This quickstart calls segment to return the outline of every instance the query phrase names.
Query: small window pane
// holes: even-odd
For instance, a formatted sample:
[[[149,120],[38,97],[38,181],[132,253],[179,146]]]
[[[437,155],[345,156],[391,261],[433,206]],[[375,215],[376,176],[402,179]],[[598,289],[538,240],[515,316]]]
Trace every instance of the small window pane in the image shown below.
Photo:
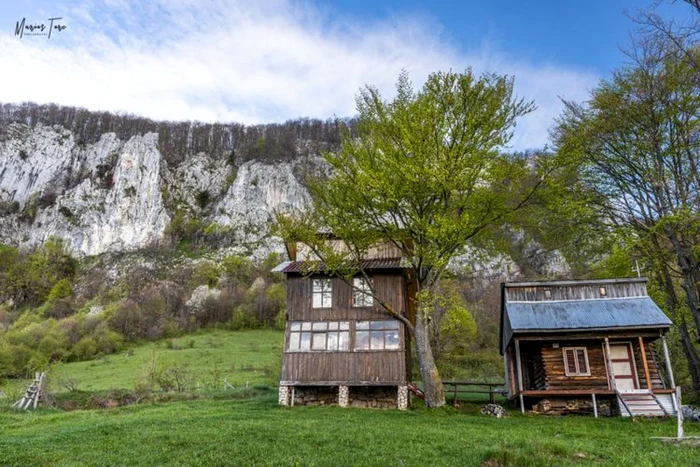
[[[349,330],[349,322],[340,322],[339,325],[339,329],[342,330]]]
[[[306,351],[310,350],[311,337],[311,333],[309,332],[303,332],[302,334],[301,332],[300,350],[306,350]]]
[[[349,336],[349,332],[340,332],[338,335],[338,350],[342,350],[345,351],[349,350],[349,343],[350,339]]]
[[[370,344],[370,348],[373,349],[383,349],[384,347],[384,337],[383,339],[384,333],[381,331],[372,331],[371,334],[370,340],[371,340]]]
[[[385,329],[389,329],[394,330],[394,329],[398,330],[399,328],[399,324],[400,324],[398,320],[390,320],[385,322]]]
[[[339,323],[337,322],[332,322],[328,323],[328,330],[330,331],[337,330],[338,328]]]
[[[328,308],[332,307],[332,294],[329,292],[323,292],[321,295],[321,308]]]
[[[369,350],[369,331],[357,331],[356,333],[356,337],[355,350]]]
[[[312,349],[315,350],[325,350],[326,348],[326,339],[327,335],[324,333],[314,333],[313,336],[313,340]]]
[[[312,329],[315,331],[323,331],[327,330],[328,326],[328,323],[324,322],[314,322],[313,325]]]
[[[290,336],[289,345],[288,349],[291,350],[297,350],[299,349],[299,345],[300,337],[299,333],[291,333]]]
[[[370,324],[370,329],[383,329],[384,327],[384,321],[372,321]]]
[[[369,322],[367,321],[361,321],[356,323],[356,329],[360,330],[364,330],[369,329]]]
[[[327,350],[338,350],[338,333],[334,332],[332,332],[328,334],[327,345]]]
[[[399,331],[386,331],[385,336],[385,342],[386,340],[385,349],[398,349],[400,344],[399,335]]]
[[[290,331],[299,331],[301,328],[301,323],[295,322],[296,323],[291,323],[290,329],[292,330]]]
[[[301,329],[305,331],[311,330],[311,323],[309,322],[305,322],[303,323],[302,324]]]

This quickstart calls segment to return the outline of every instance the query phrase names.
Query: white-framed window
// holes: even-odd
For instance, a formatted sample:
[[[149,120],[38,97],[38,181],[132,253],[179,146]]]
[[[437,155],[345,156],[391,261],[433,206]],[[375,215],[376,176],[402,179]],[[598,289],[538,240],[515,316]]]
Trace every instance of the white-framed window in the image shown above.
[[[332,280],[329,278],[314,278],[312,281],[312,308],[332,308]]]
[[[288,351],[348,351],[350,347],[349,327],[349,322],[342,321],[340,322],[294,322],[290,323],[290,331],[288,347]]]
[[[400,348],[400,323],[396,320],[384,320],[380,321],[360,321],[356,323],[355,341],[354,350],[395,350]]]
[[[359,278],[353,278],[353,307],[371,307],[375,304],[371,293],[372,284],[371,279]]]
[[[565,347],[562,349],[565,369],[565,374],[568,376],[590,376],[590,370],[587,349],[584,347]]]

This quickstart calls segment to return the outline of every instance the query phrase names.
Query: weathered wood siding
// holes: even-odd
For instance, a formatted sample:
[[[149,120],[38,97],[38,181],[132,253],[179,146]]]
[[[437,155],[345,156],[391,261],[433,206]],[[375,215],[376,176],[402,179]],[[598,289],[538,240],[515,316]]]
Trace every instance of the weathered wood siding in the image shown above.
[[[320,351],[292,352],[286,351],[289,337],[289,323],[287,326],[281,380],[287,384],[351,384],[368,385],[373,384],[404,385],[407,380],[407,368],[408,364],[406,331],[404,325],[400,324],[400,350],[390,350],[354,351],[355,333],[354,323],[358,321],[390,319],[390,315],[379,306],[361,308],[352,306],[353,291],[351,285],[340,278],[332,278],[332,308],[312,308],[312,277],[290,274],[287,278],[287,321],[350,321],[350,351]],[[403,272],[399,270],[376,271],[371,274],[378,297],[400,313],[406,315],[408,289]]]
[[[609,298],[634,297],[640,297],[647,296],[646,287],[644,282],[624,282],[620,283],[611,283],[568,285],[515,286],[505,287],[506,297],[507,302],[518,301],[539,301],[562,300],[575,300]],[[601,296],[600,287],[605,287],[606,292],[606,296]],[[547,290],[551,293],[549,299],[546,295]]]
[[[403,253],[397,247],[390,243],[386,243],[372,248],[364,254],[362,258],[366,260],[371,259],[398,258],[402,257]],[[313,253],[309,247],[300,243],[296,245],[295,252],[297,261],[311,261],[318,260],[317,256]],[[335,239],[326,241],[327,243],[333,246],[334,251],[339,252],[347,251],[347,246],[342,240]]]
[[[353,291],[351,285],[339,278],[332,278],[332,308],[312,309],[312,281],[310,277],[290,274],[287,280],[287,305],[288,321],[337,320],[362,320],[387,318],[388,314],[378,305],[372,308],[357,308],[352,306]],[[397,270],[396,272],[382,272],[371,275],[379,298],[401,313],[405,313],[405,289],[402,272]]]
[[[285,353],[283,361],[282,381],[290,384],[299,383],[374,384],[397,385],[406,385],[406,373],[404,355],[404,351],[363,351],[361,352],[309,352]]]

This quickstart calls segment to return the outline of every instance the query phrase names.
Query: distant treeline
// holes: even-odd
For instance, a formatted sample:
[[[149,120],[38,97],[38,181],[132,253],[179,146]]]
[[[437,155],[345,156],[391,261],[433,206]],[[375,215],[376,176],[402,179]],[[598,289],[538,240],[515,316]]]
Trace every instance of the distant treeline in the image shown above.
[[[97,143],[103,133],[113,132],[124,141],[133,136],[155,131],[159,136],[159,149],[169,163],[179,164],[189,155],[204,152],[215,158],[225,158],[237,166],[249,160],[282,161],[316,153],[320,150],[334,150],[339,147],[342,131],[347,130],[353,132],[354,124],[353,119],[332,119],[324,120],[301,118],[278,124],[245,125],[237,123],[205,123],[193,121],[156,121],[131,114],[91,111],[84,108],[49,104],[37,104],[28,102],[20,104],[0,103],[0,141],[5,140],[7,124],[18,123],[34,126],[40,123],[44,125],[60,125],[72,132],[78,145]]]

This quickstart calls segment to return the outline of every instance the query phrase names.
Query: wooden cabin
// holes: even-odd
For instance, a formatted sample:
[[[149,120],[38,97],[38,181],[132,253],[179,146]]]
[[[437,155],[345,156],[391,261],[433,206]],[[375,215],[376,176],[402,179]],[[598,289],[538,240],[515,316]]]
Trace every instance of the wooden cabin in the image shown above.
[[[304,247],[291,244],[287,248],[291,260],[278,265],[274,270],[286,274],[287,304],[284,350],[279,390],[279,404],[284,405],[336,404],[341,406],[406,408],[408,404],[409,343],[404,324],[390,315],[367,293],[370,280],[378,298],[404,316],[408,316],[410,285],[408,270],[402,266],[400,250],[388,244],[372,249],[362,261],[362,268],[368,275],[349,278],[326,274],[323,265]],[[341,240],[329,239],[339,243],[338,248],[343,248]]]
[[[518,401],[522,411],[531,409],[537,412],[556,414],[581,413],[630,416],[641,415],[655,416],[674,415],[678,407],[672,370],[664,335],[672,323],[647,294],[645,278],[627,279],[504,283],[501,296],[501,353],[504,357],[506,378],[509,397]]]

